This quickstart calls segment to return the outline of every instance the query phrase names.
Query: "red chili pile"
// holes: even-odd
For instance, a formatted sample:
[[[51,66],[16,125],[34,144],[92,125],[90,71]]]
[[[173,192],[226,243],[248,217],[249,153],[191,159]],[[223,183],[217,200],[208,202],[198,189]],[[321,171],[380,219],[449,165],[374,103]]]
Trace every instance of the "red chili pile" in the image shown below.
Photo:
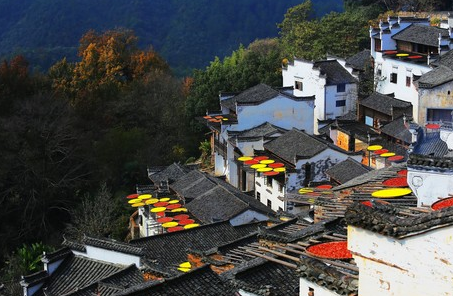
[[[406,187],[408,186],[407,179],[406,177],[396,177],[398,178],[394,178],[388,179],[382,182],[383,185],[390,187]]]
[[[453,198],[446,198],[442,200],[440,200],[438,201],[433,204],[432,204],[431,208],[434,210],[438,210],[449,207],[453,206]]]
[[[318,257],[330,259],[348,259],[352,258],[352,254],[350,252],[347,248],[347,241],[335,241],[331,242],[323,243],[310,246],[305,250],[312,255]]]

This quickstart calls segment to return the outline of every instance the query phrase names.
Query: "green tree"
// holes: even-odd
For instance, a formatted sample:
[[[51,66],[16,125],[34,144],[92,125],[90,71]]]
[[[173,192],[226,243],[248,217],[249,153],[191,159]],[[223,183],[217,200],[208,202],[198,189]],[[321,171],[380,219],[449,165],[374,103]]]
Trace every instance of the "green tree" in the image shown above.
[[[2,279],[5,281],[9,281],[18,280],[20,276],[27,275],[40,271],[43,267],[41,260],[41,258],[44,252],[50,252],[54,250],[51,246],[45,245],[41,242],[37,242],[39,243],[23,244],[19,247],[6,258],[5,266],[2,271]]]
[[[187,117],[192,118],[202,115],[208,110],[215,110],[219,109],[219,105],[218,96],[220,91],[231,92],[242,91],[259,83],[264,83],[274,86],[281,86],[282,82],[281,73],[281,66],[283,55],[278,39],[265,39],[255,41],[246,48],[241,46],[229,56],[225,57],[222,62],[217,56],[205,70],[195,70],[185,108]]]

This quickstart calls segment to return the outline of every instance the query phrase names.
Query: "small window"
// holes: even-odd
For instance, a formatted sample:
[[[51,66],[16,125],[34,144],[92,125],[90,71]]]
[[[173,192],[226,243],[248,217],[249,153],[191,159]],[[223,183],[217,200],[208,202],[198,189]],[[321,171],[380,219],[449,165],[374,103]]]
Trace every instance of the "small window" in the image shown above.
[[[378,64],[377,67],[376,74],[378,77],[382,76],[382,64]]]
[[[267,186],[271,188],[273,187],[273,182],[272,178],[268,177],[267,178]]]
[[[406,86],[409,87],[411,86],[411,76],[406,76]]]
[[[395,83],[396,85],[397,81],[397,73],[391,73],[390,76],[390,81],[391,83]]]
[[[300,81],[295,81],[295,89],[302,91],[303,89],[303,83]]]
[[[449,96],[451,93],[450,89],[447,93]]]
[[[337,100],[336,103],[336,107],[342,107],[346,105],[346,100]]]
[[[343,82],[342,84],[338,84],[337,87],[337,93],[344,92],[345,92],[346,88],[345,86],[346,86]]]
[[[260,192],[257,192],[256,198],[259,202],[260,200],[260,196],[261,196]]]
[[[270,208],[272,208],[272,204],[271,200],[268,199],[267,202],[267,206]]]

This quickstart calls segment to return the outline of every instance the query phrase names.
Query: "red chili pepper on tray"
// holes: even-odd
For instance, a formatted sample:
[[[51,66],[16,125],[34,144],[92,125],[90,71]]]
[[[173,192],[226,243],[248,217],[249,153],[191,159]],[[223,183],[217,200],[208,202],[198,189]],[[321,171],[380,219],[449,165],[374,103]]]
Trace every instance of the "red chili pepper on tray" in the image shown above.
[[[332,242],[322,243],[309,246],[306,250],[309,254],[317,257],[331,259],[348,259],[352,258],[352,254],[347,248],[347,241],[334,241]]]

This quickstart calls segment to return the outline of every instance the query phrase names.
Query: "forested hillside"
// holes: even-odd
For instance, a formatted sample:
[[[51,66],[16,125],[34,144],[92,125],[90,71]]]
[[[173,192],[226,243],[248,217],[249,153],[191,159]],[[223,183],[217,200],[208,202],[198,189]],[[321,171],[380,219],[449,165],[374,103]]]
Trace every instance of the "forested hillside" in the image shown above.
[[[26,0],[18,1],[0,0],[0,57],[10,57],[21,53],[34,65],[45,69],[66,55],[69,60],[75,60],[79,38],[90,29],[102,31],[120,27],[133,30],[138,37],[140,46],[145,47],[153,46],[169,63],[177,73],[190,73],[189,69],[203,67],[216,56],[222,57],[232,52],[241,43],[245,45],[258,38],[277,36],[278,32],[276,23],[281,22],[287,9],[302,2],[301,0],[199,0],[195,1],[173,0],[135,0],[131,1],[115,0]],[[343,5],[341,0],[315,0],[316,14],[322,15],[328,12],[342,10]]]

